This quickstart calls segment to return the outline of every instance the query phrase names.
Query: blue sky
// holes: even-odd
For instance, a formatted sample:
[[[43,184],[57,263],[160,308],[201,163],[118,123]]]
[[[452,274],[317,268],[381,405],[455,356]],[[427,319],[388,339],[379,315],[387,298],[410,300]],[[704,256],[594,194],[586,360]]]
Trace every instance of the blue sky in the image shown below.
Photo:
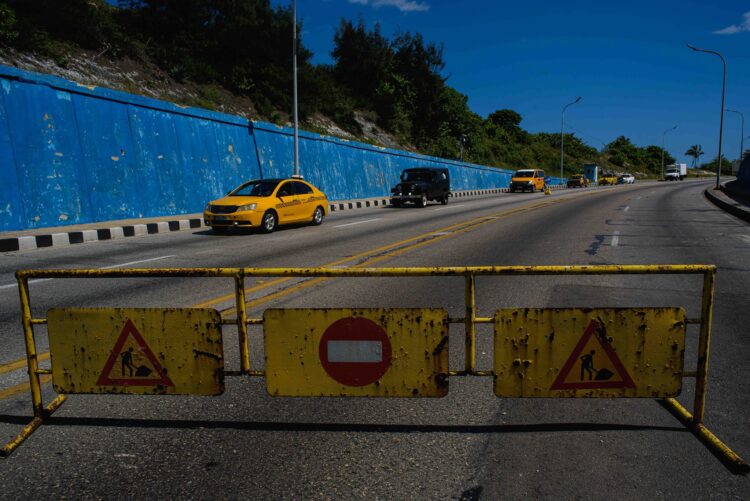
[[[331,63],[332,38],[341,18],[364,21],[369,28],[377,22],[388,37],[399,31],[421,32],[427,40],[443,44],[447,83],[468,96],[471,109],[483,116],[503,107],[515,110],[523,116],[522,126],[530,131],[559,132],[561,108],[581,95],[583,99],[565,113],[566,131],[573,132],[598,149],[622,133],[639,145],[661,144],[664,130],[678,124],[678,128],[666,135],[666,148],[680,161],[691,162],[683,154],[693,144],[701,144],[705,153],[702,162],[717,155],[722,68],[719,57],[691,51],[685,43],[722,52],[728,62],[726,106],[746,114],[745,136],[750,135],[750,3],[730,0],[711,2],[679,1],[536,1],[512,2],[497,0],[298,0],[298,15],[303,21],[303,43],[315,53],[314,63]],[[727,112],[724,129],[724,154],[733,159],[739,155],[740,116]],[[292,1],[271,0],[274,5],[288,4]]]

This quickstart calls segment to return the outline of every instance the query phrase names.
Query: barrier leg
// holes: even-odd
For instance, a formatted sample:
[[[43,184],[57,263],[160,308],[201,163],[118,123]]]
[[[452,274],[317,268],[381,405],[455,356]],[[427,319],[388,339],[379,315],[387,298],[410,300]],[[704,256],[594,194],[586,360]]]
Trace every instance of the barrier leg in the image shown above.
[[[465,321],[465,374],[472,374],[475,372],[476,357],[476,348],[475,344],[476,338],[475,324],[476,316],[475,291],[475,277],[472,273],[465,276],[465,304],[466,308]]]
[[[701,315],[700,335],[698,351],[697,371],[693,415],[693,422],[697,425],[702,424],[704,415],[707,389],[708,362],[712,321],[712,310],[714,297],[715,279],[715,270],[704,272],[703,294],[702,298]]]
[[[251,368],[250,363],[247,319],[246,298],[244,284],[244,275],[240,274],[235,276],[236,299],[237,321],[241,367],[241,373],[246,374],[250,372]]]
[[[34,416],[30,423],[24,427],[20,433],[0,450],[0,457],[7,457],[17,448],[38,428],[43,424],[44,420],[52,414],[66,399],[66,395],[59,395],[44,409],[42,398],[38,360],[33,329],[32,318],[28,286],[28,281],[25,277],[18,279],[18,285],[22,310],[22,318],[27,358],[27,364]]]

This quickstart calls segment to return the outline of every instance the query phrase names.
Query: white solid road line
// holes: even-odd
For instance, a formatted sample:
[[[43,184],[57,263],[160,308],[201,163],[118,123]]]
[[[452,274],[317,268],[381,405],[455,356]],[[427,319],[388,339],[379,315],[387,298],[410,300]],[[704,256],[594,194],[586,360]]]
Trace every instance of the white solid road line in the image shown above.
[[[623,211],[625,212],[629,211],[630,207],[631,206],[626,206]]]
[[[613,247],[617,247],[619,243],[619,239],[620,231],[615,231],[612,237],[611,246]]]
[[[734,235],[738,238],[742,240],[746,243],[750,244],[750,235],[743,235],[737,234],[739,235]]]
[[[168,255],[164,256],[135,261],[130,262],[121,264],[108,266],[98,268],[101,270],[113,269],[132,265],[137,264],[156,261],[165,259],[175,257],[175,255]]]
[[[375,219],[370,219],[356,222],[333,226],[333,228],[338,228],[355,225],[366,223],[379,220],[382,218],[373,218]]]
[[[167,256],[163,256],[141,260],[98,268],[98,269],[103,270],[119,268],[132,265],[161,260],[173,257],[176,255],[169,255]],[[39,279],[28,281],[29,285],[37,283],[53,280],[49,278]],[[0,286],[0,289],[4,289],[13,288],[17,287],[17,283],[13,283]]]
[[[464,206],[466,204],[454,204],[456,205],[445,206],[447,207],[434,208],[433,211],[438,211],[442,210],[455,208]]]

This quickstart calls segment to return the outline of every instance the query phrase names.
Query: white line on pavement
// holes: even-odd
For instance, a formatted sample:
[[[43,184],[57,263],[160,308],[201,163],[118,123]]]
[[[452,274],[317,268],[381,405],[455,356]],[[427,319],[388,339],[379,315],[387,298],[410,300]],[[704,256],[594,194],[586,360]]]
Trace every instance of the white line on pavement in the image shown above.
[[[750,244],[750,235],[736,235],[737,237],[738,238],[742,240],[746,243]]]
[[[619,242],[619,239],[620,231],[615,231],[612,237],[611,246],[613,247],[617,247]]]
[[[433,209],[433,211],[438,211],[447,209],[451,209],[464,206],[466,204],[455,204],[457,205],[452,205],[444,207],[436,208]]]
[[[356,222],[343,224],[341,225],[333,226],[333,228],[337,228],[361,224],[374,221],[380,220],[382,218],[373,218],[375,219],[370,219]]]
[[[165,259],[175,257],[175,255],[168,255],[164,256],[135,261],[130,262],[121,264],[109,266],[98,268],[102,270],[118,268],[142,263],[156,261]]]
[[[629,211],[630,207],[631,206],[626,206],[623,211],[625,212]]]
[[[98,268],[98,269],[103,270],[119,268],[132,265],[161,260],[173,257],[176,255],[169,255],[167,256],[163,256],[141,260]],[[49,278],[39,279],[28,281],[29,285],[37,283],[53,280]],[[17,287],[17,283],[1,285],[0,289],[4,289]]]

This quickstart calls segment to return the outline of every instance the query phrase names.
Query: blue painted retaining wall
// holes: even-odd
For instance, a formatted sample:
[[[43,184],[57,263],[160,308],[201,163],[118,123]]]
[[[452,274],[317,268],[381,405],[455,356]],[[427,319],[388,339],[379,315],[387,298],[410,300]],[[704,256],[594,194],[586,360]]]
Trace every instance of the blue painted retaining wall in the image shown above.
[[[0,66],[0,231],[4,231],[131,218],[161,216],[200,212],[207,201],[217,198],[245,180],[260,177],[286,177],[293,172],[293,131],[287,128],[194,108],[184,108],[170,103],[101,88],[88,87],[56,77]],[[512,172],[368,145],[300,131],[300,169],[305,178],[323,190],[333,200],[386,196],[404,168],[418,166],[442,166],[450,168],[453,190],[507,187]]]

